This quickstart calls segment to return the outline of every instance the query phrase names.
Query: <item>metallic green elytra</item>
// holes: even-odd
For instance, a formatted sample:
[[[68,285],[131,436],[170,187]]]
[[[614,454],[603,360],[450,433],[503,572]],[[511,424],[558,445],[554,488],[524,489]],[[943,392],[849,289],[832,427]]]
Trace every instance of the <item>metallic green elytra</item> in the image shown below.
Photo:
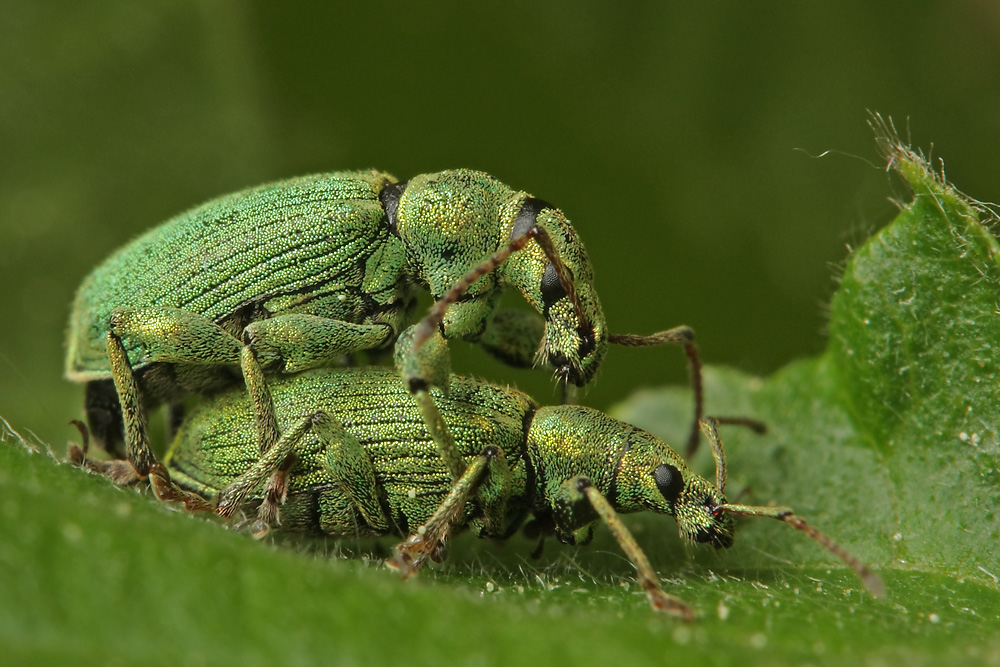
[[[266,413],[266,388],[256,370],[293,372],[338,364],[346,354],[392,345],[405,325],[417,291],[425,288],[436,301],[494,254],[518,242],[515,252],[462,288],[447,305],[437,328],[443,338],[477,341],[508,363],[530,365],[534,360],[551,365],[560,379],[580,385],[592,379],[605,353],[608,337],[587,254],[574,229],[560,210],[475,170],[456,170],[418,176],[405,183],[377,171],[334,172],[276,182],[218,198],[165,222],[116,251],[84,280],[73,303],[68,330],[66,376],[87,385],[86,412],[95,438],[115,453],[123,435],[140,477],[153,459],[145,451],[142,412],[160,403],[173,403],[188,392],[209,393],[244,379]],[[494,316],[501,291],[515,289],[544,317],[544,331],[516,310]],[[263,451],[272,435],[262,414],[259,438]]]
[[[646,511],[674,516],[684,539],[728,548],[733,542],[733,514],[779,519],[809,534],[852,567],[876,596],[882,593],[882,582],[866,566],[785,507],[732,504],[725,499],[725,458],[713,420],[704,425],[716,462],[715,483],[696,475],[668,445],[648,433],[590,408],[567,405],[540,408],[531,398],[514,389],[454,376],[448,394],[433,390],[435,402],[465,464],[457,482],[445,464],[415,400],[392,369],[350,368],[341,370],[322,369],[276,379],[271,386],[281,439],[262,456],[255,442],[254,409],[244,392],[233,390],[205,400],[182,424],[163,464],[155,464],[148,478],[160,499],[183,501],[189,509],[213,511],[226,518],[240,512],[266,518],[253,521],[256,534],[278,525],[281,529],[337,535],[410,535],[398,548],[390,564],[410,574],[428,558],[441,560],[450,533],[466,528],[483,537],[505,539],[520,528],[569,543],[586,543],[597,520],[606,523],[633,564],[654,609],[687,619],[694,617],[691,607],[662,591],[659,578],[617,514]],[[108,475],[115,463],[88,461],[78,449],[72,458]],[[285,470],[282,488],[269,486],[273,471]],[[271,504],[275,511],[258,511]]]

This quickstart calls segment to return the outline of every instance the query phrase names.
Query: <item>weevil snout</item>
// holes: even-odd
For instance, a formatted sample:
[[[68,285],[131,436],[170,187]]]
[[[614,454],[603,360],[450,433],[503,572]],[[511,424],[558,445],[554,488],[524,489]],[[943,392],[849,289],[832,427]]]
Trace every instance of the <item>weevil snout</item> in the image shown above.
[[[694,535],[694,541],[701,543],[707,543],[716,548],[730,548],[734,542],[732,517],[724,512],[718,504],[710,497],[706,497],[704,504],[704,509],[709,517],[709,521],[698,528]]]
[[[554,353],[549,356],[549,363],[554,369],[553,373],[556,380],[561,383],[572,384],[579,387],[584,386],[589,378],[585,377],[580,366],[571,363],[565,355],[561,353]]]
[[[548,354],[548,362],[554,369],[554,376],[559,381],[581,387],[593,379],[603,357],[603,347],[599,348],[597,343],[599,332],[593,325],[585,324],[577,328],[576,333],[577,340],[575,354],[572,358],[560,350],[550,350]]]
[[[732,515],[723,509],[726,501],[720,494],[709,492],[703,488],[702,494],[686,494],[676,508],[675,514],[682,537],[698,543],[709,544],[716,548],[730,548],[734,541],[734,521]],[[709,486],[705,480],[697,479],[695,485]]]

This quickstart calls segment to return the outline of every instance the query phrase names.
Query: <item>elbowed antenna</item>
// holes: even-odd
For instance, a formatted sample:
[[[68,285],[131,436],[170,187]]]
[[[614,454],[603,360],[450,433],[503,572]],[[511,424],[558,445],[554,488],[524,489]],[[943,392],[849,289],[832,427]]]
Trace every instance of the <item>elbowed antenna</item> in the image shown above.
[[[723,512],[737,515],[769,518],[780,520],[805,533],[832,553],[853,569],[871,594],[880,598],[885,596],[885,587],[882,579],[862,561],[851,554],[829,537],[798,516],[789,507],[775,506],[760,506],[726,503],[716,506],[713,512],[717,515]],[[709,417],[702,420],[702,430],[710,442],[716,466],[716,485],[720,495],[724,495],[726,479],[726,464],[724,452],[718,433],[718,420]]]
[[[862,561],[848,552],[833,540],[798,516],[789,507],[781,507],[755,506],[725,503],[717,507],[716,511],[745,516],[753,516],[769,518],[780,520],[805,533],[827,549],[855,571],[871,594],[880,598],[885,596],[885,586],[880,577],[875,573]]]

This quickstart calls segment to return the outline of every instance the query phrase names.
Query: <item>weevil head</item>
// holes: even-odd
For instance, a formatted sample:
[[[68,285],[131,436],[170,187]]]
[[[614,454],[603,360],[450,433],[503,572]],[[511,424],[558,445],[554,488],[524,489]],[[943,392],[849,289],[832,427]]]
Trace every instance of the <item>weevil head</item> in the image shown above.
[[[556,497],[563,481],[578,477],[587,478],[606,498],[617,513],[648,511],[675,516],[682,537],[691,541],[711,544],[717,548],[732,546],[733,515],[722,510],[725,501],[724,494],[714,485],[691,470],[682,457],[661,440],[649,433],[591,408],[575,405],[540,407],[533,416],[527,437],[528,453],[536,479],[542,485],[537,491],[550,499]]]
[[[519,202],[519,211],[510,228],[509,238],[516,239],[534,229],[539,235],[510,259],[503,270],[503,282],[516,288],[545,318],[545,331],[536,356],[536,364],[551,366],[557,380],[581,386],[592,380],[602,361],[607,348],[607,332],[603,310],[594,285],[593,270],[583,244],[576,231],[562,212],[539,198],[525,197]]]
[[[717,548],[729,548],[733,542],[733,517],[720,508],[726,502],[723,494],[710,482],[692,471],[678,454],[654,436],[641,432],[649,438],[635,443],[622,458],[617,477],[617,499],[615,504],[622,512],[642,509],[674,516],[681,536],[688,541],[710,544]]]
[[[441,322],[446,337],[479,338],[495,308],[501,287],[513,287],[545,318],[545,329],[536,354],[536,363],[551,366],[558,380],[581,386],[593,379],[607,349],[607,335],[603,312],[593,284],[593,272],[582,242],[565,215],[551,204],[512,189],[485,173],[469,170],[452,170],[415,177],[408,182],[387,185],[380,194],[387,227],[402,243],[407,270],[438,299],[457,286],[461,288]],[[465,280],[472,270],[480,272],[470,283]],[[511,251],[505,259],[484,261]]]

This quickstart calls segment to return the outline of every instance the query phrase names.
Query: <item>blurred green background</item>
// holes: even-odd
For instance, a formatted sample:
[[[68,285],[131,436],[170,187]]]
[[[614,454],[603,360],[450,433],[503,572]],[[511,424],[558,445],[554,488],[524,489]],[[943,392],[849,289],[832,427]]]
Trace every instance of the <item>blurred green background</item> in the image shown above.
[[[6,0],[0,15],[0,411],[16,428],[32,430],[58,447],[74,434],[66,420],[82,416],[82,389],[62,379],[64,326],[75,286],[99,260],[142,230],[211,197],[276,178],[325,170],[376,167],[403,177],[453,167],[476,167],[563,208],[586,240],[612,331],[646,333],[684,323],[696,327],[705,359],[761,374],[823,348],[824,308],[847,244],[856,243],[892,216],[891,187],[865,123],[867,108],[892,116],[905,137],[947,159],[948,177],[977,199],[999,200],[997,151],[1000,139],[1000,5],[993,0],[892,4],[845,0],[820,8],[810,3],[700,3],[697,8],[654,3],[439,2],[429,10],[412,3],[120,2],[50,3]],[[583,401],[603,408],[640,386],[684,379],[680,352],[614,349]],[[486,362],[477,350],[460,347],[457,369],[520,384],[545,402],[555,395],[546,373],[515,372]]]

